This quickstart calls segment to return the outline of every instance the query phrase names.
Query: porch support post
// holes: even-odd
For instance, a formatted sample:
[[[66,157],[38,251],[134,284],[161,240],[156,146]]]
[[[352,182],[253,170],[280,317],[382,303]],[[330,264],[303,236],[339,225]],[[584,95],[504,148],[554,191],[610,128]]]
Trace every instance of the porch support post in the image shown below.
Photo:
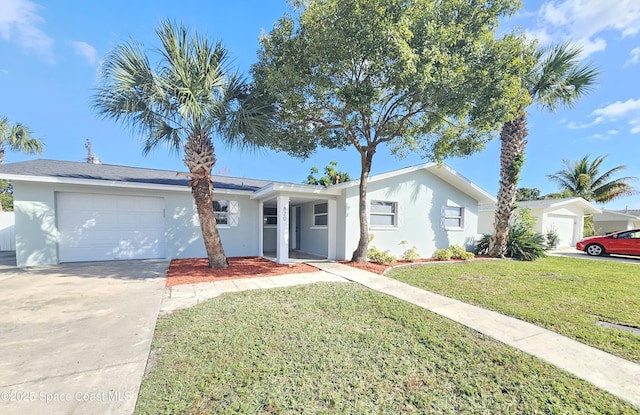
[[[258,213],[258,256],[263,257],[264,255],[264,202],[259,200],[258,208],[259,212]]]
[[[327,239],[328,243],[327,250],[327,259],[331,260],[335,260],[337,256],[337,200],[327,200],[328,209],[327,226]]]
[[[289,206],[290,198],[287,196],[279,195],[277,198],[277,212],[278,216],[277,225],[277,234],[276,261],[281,264],[287,264],[289,261]]]

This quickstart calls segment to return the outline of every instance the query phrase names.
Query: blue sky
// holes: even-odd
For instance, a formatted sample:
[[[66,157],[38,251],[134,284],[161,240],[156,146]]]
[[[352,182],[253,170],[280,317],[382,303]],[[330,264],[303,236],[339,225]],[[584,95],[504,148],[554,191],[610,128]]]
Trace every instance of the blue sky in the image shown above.
[[[165,18],[182,22],[213,39],[221,40],[231,52],[236,66],[246,72],[255,60],[260,32],[270,30],[277,18],[287,11],[286,0],[191,1],[145,1],[71,2],[60,0],[1,0],[0,8],[0,115],[29,126],[46,145],[42,158],[81,161],[86,157],[85,141],[90,138],[95,153],[104,163],[184,171],[181,157],[159,149],[145,157],[138,137],[122,126],[98,117],[90,104],[101,58],[117,44],[132,38],[151,48],[158,46],[153,29]],[[609,155],[604,167],[627,165],[624,175],[640,176],[640,0],[523,0],[524,7],[512,18],[504,22],[505,28],[518,27],[545,44],[570,40],[583,45],[586,57],[603,72],[595,90],[572,109],[552,114],[531,108],[526,163],[521,176],[520,187],[538,187],[545,194],[558,190],[545,176],[560,169],[564,158],[575,160],[587,155]],[[305,162],[272,151],[240,152],[217,146],[218,163],[214,170],[234,176],[297,182],[304,180],[312,166],[322,168],[333,159],[355,179],[360,173],[357,151],[321,150]],[[499,173],[499,140],[493,140],[484,151],[466,159],[450,159],[445,162],[492,194],[497,194]],[[424,162],[416,156],[398,160],[383,148],[374,159],[373,174]],[[640,208],[640,194],[610,203],[605,207],[615,209]],[[5,162],[24,161],[35,157],[8,152]]]

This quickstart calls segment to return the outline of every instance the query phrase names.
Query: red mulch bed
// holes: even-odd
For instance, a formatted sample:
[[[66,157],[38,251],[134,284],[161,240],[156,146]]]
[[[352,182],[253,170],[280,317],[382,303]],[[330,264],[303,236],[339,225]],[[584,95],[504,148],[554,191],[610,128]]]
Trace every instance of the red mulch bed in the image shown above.
[[[409,261],[399,260],[393,265],[376,263],[372,262],[360,263],[355,263],[347,261],[340,261],[341,263],[360,269],[371,272],[376,274],[381,275],[387,270],[393,267],[430,262],[444,262],[438,260],[434,258],[423,258],[413,261]],[[474,259],[478,259],[491,258],[483,255],[476,255]],[[446,262],[459,262],[464,260],[456,259],[452,259],[449,261],[443,261]]]
[[[316,268],[305,264],[279,264],[260,257],[228,257],[229,267],[225,269],[211,269],[206,266],[208,262],[206,258],[195,258],[175,259],[171,260],[167,274],[166,283],[166,287],[170,287],[183,284],[189,284],[234,279],[281,275],[285,274],[313,272],[319,271]]]

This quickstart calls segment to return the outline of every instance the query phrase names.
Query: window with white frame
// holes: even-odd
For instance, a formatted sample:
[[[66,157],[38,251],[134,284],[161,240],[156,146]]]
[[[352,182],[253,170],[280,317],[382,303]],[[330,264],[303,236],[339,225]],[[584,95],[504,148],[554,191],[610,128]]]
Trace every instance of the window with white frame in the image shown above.
[[[275,207],[264,207],[263,211],[264,225],[277,225],[277,208]]]
[[[381,201],[370,201],[370,226],[391,227],[397,227],[397,202]]]
[[[314,217],[313,226],[327,226],[328,222],[328,202],[314,204],[313,209],[314,207]]]
[[[462,229],[464,226],[464,208],[456,206],[443,206],[443,223],[445,229]]]
[[[214,216],[218,225],[229,225],[229,200],[214,200],[213,203]]]

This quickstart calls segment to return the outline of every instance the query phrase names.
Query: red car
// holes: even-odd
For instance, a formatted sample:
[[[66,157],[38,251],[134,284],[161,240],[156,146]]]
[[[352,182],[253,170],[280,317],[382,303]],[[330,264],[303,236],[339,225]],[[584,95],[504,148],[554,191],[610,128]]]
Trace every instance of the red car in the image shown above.
[[[589,237],[579,241],[576,245],[576,249],[583,251],[592,256],[596,256],[612,254],[635,255],[640,255],[640,228],[613,233],[608,235]]]

